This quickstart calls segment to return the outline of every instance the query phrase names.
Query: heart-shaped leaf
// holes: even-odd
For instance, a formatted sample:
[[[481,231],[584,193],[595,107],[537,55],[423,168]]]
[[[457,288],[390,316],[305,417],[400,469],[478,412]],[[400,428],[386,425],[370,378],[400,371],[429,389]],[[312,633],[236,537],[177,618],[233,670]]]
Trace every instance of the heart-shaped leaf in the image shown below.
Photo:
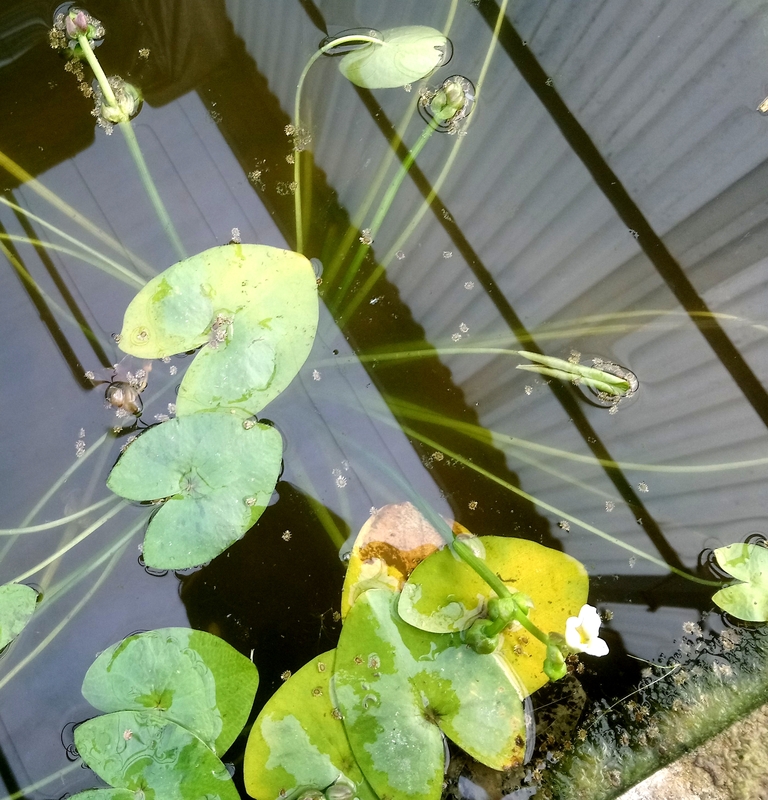
[[[724,570],[742,583],[733,584],[720,590],[713,595],[713,601],[723,610],[737,618],[746,621],[763,622],[768,621],[768,547],[756,544],[737,543],[713,550],[717,561]]]
[[[121,711],[88,720],[75,729],[75,745],[84,762],[101,778],[112,787],[144,792],[144,797],[154,797],[166,800],[189,800],[194,797],[209,800],[239,800],[239,795],[226,768],[206,744],[185,728],[151,712]]]
[[[352,754],[339,712],[332,704],[330,684],[335,662],[335,651],[329,651],[315,658],[290,678],[270,699],[261,711],[251,731],[245,752],[244,771],[245,784],[249,795],[256,798],[280,798],[288,800],[308,789],[322,790],[334,783],[347,784],[359,800],[376,800],[376,796],[366,781]]]
[[[258,685],[258,673],[253,663],[220,638],[208,633],[182,628],[165,628],[130,636],[102,652],[86,673],[82,689],[84,697],[95,707],[104,712],[127,710],[152,710],[190,730],[221,756],[229,748],[246,723]]]
[[[370,89],[399,87],[424,78],[445,61],[450,44],[441,32],[428,26],[414,25],[385,30],[380,33],[381,44],[370,43],[343,56],[339,63],[339,69],[346,78],[356,85]]]
[[[381,506],[365,523],[356,537],[350,556],[342,592],[341,613],[344,618],[350,607],[361,593],[371,588],[387,588],[398,592],[413,568],[426,557],[444,544],[444,540],[411,502]]]
[[[492,571],[501,577],[510,590],[526,595],[534,602],[528,616],[542,631],[564,633],[566,619],[577,614],[588,598],[588,576],[582,564],[570,556],[527,540],[507,537],[478,537],[468,541],[482,556]],[[453,632],[466,629],[476,619],[486,614],[487,600],[496,596],[487,583],[449,548],[444,548],[425,559],[411,574],[400,596],[398,610],[404,621],[424,630],[436,632]],[[543,686],[548,680],[542,668],[546,655],[546,647],[518,625],[512,625],[504,631],[501,653],[520,678],[528,694]]]
[[[418,630],[402,621],[396,613],[397,596],[386,590],[372,589],[360,596],[350,610],[342,630],[336,656],[334,685],[352,752],[374,791],[381,797],[407,800],[436,800],[441,796],[444,766],[442,732],[480,762],[499,770],[522,762],[525,732],[523,707],[514,676],[503,660],[493,655],[481,655],[463,644],[458,635],[437,635]]]
[[[37,592],[32,588],[23,584],[12,583],[0,586],[0,650],[6,646],[19,635],[34,613],[38,598]]]
[[[112,491],[130,500],[151,501],[166,499],[149,523],[144,544],[144,559],[147,565],[160,569],[180,569],[202,564],[218,555],[243,535],[260,517],[272,494],[281,467],[282,439],[277,430],[267,425],[244,422],[224,412],[213,412],[173,419],[151,428],[130,444],[110,473],[107,484]]]
[[[120,345],[124,351],[142,358],[164,357],[206,345],[193,361],[183,379],[177,400],[177,416],[219,408],[241,408],[246,416],[255,414],[287,387],[304,363],[313,343],[317,327],[318,313],[316,277],[309,261],[298,253],[261,245],[229,245],[212,248],[171,266],[144,286],[126,309]]]

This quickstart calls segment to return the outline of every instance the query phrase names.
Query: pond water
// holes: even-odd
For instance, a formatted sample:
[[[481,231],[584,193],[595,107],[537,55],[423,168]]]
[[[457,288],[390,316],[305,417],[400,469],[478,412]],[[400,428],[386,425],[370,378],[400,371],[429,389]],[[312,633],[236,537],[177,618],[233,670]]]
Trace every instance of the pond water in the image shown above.
[[[587,525],[681,570],[711,578],[711,549],[768,533],[768,321],[768,122],[757,109],[768,93],[768,11],[756,0],[658,1],[629,5],[618,0],[492,2],[291,0],[99,0],[86,7],[108,31],[98,55],[105,69],[141,87],[145,105],[131,124],[187,255],[231,240],[295,248],[293,136],[287,134],[300,70],[323,39],[342,30],[420,24],[448,31],[454,56],[422,84],[435,86],[454,73],[473,81],[478,98],[461,132],[433,134],[400,187],[360,269],[348,279],[351,261],[391,179],[426,125],[416,110],[421,82],[398,89],[362,90],[343,79],[333,58],[321,58],[306,78],[301,105],[306,256],[318,260],[321,321],[313,350],[292,385],[259,415],[275,424],[285,441],[283,471],[269,509],[243,540],[201,569],[155,574],[138,560],[147,509],[130,505],[25,581],[55,598],[0,660],[0,778],[8,795],[43,781],[23,797],[55,798],[97,785],[69,756],[73,725],[94,713],[80,694],[81,679],[97,653],[131,632],[179,624],[216,633],[254,660],[261,676],[257,708],[280,686],[280,676],[334,645],[344,564],[340,557],[374,508],[409,499],[381,464],[398,473],[426,504],[477,534],[521,536],[564,551],[586,564],[592,604],[614,615],[604,630],[611,656],[587,661],[583,682],[591,700],[630,692],[647,661],[673,652],[688,620],[721,630],[709,587],[690,583],[586,530]],[[113,338],[137,286],[93,267],[106,256],[147,279],[179,259],[149,200],[122,135],[97,129],[88,100],[47,40],[56,2],[6,0],[0,13],[0,242],[4,248],[1,308],[2,525],[7,528],[56,520],[110,496],[104,481],[132,430],[112,433],[117,419],[85,372],[109,377],[124,355]],[[585,389],[515,369],[522,360],[501,350],[521,350],[619,363],[639,378],[638,393],[617,405],[601,403]],[[11,581],[78,537],[112,507],[106,506],[61,528],[0,539],[0,582]],[[141,424],[168,413],[189,357],[152,364]],[[239,763],[242,742],[226,760]]]

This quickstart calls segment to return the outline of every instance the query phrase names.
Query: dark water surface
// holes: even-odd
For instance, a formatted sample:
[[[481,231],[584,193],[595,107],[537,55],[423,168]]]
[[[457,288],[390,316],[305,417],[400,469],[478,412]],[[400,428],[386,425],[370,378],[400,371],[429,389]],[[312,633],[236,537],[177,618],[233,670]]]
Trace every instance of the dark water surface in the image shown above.
[[[36,617],[0,662],[0,773],[7,795],[67,768],[72,724],[94,713],[79,693],[83,675],[98,652],[133,631],[180,624],[214,632],[254,659],[261,674],[259,705],[280,685],[279,675],[333,646],[343,567],[338,551],[377,506],[408,499],[370,455],[401,474],[426,503],[480,535],[522,535],[583,560],[591,576],[591,602],[614,613],[605,633],[612,655],[588,662],[584,683],[592,698],[620,695],[637,680],[645,660],[673,651],[688,619],[721,628],[708,588],[687,582],[579,528],[576,518],[676,567],[712,577],[706,563],[710,549],[768,531],[768,223],[768,121],[756,109],[768,93],[768,12],[758,2],[666,0],[631,5],[617,0],[532,0],[510,4],[485,70],[500,6],[490,1],[100,0],[86,6],[108,31],[98,54],[106,70],[141,86],[146,102],[132,126],[188,254],[228,242],[237,227],[243,242],[295,247],[290,137],[295,87],[302,67],[323,38],[347,28],[449,23],[454,58],[425,84],[461,73],[481,89],[464,136],[434,135],[411,170],[349,292],[342,292],[345,272],[398,164],[425,125],[414,109],[419,88],[364,91],[343,80],[332,59],[320,59],[306,82],[301,117],[311,136],[303,185],[310,199],[305,253],[323,262],[320,327],[314,350],[293,385],[263,411],[285,439],[284,470],[271,506],[247,537],[205,567],[185,574],[150,575],[137,560],[145,509],[128,507],[64,556],[25,580],[46,592],[72,585]],[[30,214],[0,204],[5,266],[0,295],[0,489],[3,527],[56,520],[108,496],[104,481],[129,433],[113,436],[114,415],[84,373],[107,369],[123,357],[113,338],[135,289],[56,246],[80,251],[62,233],[148,276],[178,260],[151,207],[122,136],[95,129],[91,106],[46,40],[56,2],[6,0],[0,10],[0,151],[29,175],[0,168],[0,196]],[[521,349],[615,361],[637,374],[641,389],[614,414],[584,391],[514,369],[520,359],[490,349]],[[107,507],[66,527],[0,540],[0,582],[10,581],[84,531]],[[152,367],[142,420],[166,413],[187,362],[178,357]],[[26,797],[54,798],[96,785],[92,774],[76,767]],[[119,243],[113,250],[78,223],[77,212]],[[556,511],[523,499],[503,484],[519,487]],[[389,361],[387,353],[419,353]]]

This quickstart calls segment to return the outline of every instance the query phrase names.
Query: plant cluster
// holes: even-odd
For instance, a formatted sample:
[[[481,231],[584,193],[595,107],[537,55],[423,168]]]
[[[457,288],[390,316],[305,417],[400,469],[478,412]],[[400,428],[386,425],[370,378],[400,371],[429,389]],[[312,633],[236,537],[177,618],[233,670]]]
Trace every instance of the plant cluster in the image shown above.
[[[568,556],[523,539],[475,536],[451,527],[427,509],[416,533],[380,536],[389,510],[384,508],[361,530],[352,552],[342,596],[343,626],[337,648],[316,657],[285,682],[266,704],[250,731],[244,768],[247,791],[256,798],[437,800],[442,792],[445,736],[486,766],[499,770],[524,763],[531,745],[530,695],[548,681],[564,678],[576,654],[605,655],[608,646],[599,637],[600,617],[589,601],[586,568]],[[174,417],[146,429],[125,447],[106,482],[115,495],[152,506],[143,546],[144,563],[158,569],[181,569],[202,564],[226,550],[257,522],[274,491],[282,463],[282,436],[256,416],[291,383],[309,354],[318,326],[317,279],[304,250],[304,219],[299,145],[295,153],[296,251],[236,242],[187,257],[141,154],[130,121],[140,108],[140,92],[116,77],[107,77],[93,52],[105,29],[84,10],[71,6],[56,17],[50,43],[65,52],[82,84],[83,60],[95,75],[95,114],[109,133],[115,124],[123,132],[148,195],[180,260],[144,284],[126,310],[119,348],[149,365],[140,379],[110,385],[109,402],[138,417],[151,360],[197,350],[181,381]],[[104,714],[78,726],[74,741],[83,760],[112,788],[80,792],[79,800],[200,797],[233,800],[238,796],[221,758],[247,722],[259,678],[253,664],[213,635],[180,629],[162,629],[128,637],[100,655],[85,676],[83,695]],[[448,60],[451,44],[442,33],[422,25],[380,31],[348,32],[326,40],[306,64],[297,88],[293,134],[302,143],[300,97],[308,70],[322,55],[339,56],[339,72],[356,85],[372,89],[401,86],[424,78]],[[434,132],[463,133],[479,92],[466,77],[455,75],[419,95],[418,104],[427,124],[382,197],[334,300],[350,315],[365,291],[346,297],[406,174]],[[768,621],[768,549],[758,544],[734,544],[714,552],[718,563],[737,582],[718,589],[713,602],[737,619]],[[582,383],[612,406],[638,391],[637,377],[623,368],[603,363],[590,367],[529,351],[507,351],[530,362],[518,367],[550,378]],[[38,592],[22,583],[37,567],[0,588],[0,649],[17,637],[35,612]],[[52,562],[121,510],[122,501],[43,564]],[[70,521],[103,505],[98,503],[65,519]],[[591,526],[582,527],[624,546]]]

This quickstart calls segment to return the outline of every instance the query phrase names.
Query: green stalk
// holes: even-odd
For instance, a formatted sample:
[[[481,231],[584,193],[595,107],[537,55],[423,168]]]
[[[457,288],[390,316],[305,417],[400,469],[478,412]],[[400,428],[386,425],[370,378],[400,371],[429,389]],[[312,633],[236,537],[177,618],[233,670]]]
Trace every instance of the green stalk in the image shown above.
[[[83,259],[100,269],[127,283],[140,288],[145,285],[146,280],[138,276],[130,270],[105,256],[77,239],[39,217],[31,212],[0,196],[0,202],[18,213],[39,224],[69,242],[79,247],[85,252],[102,260],[108,269],[72,252],[75,256]],[[30,239],[30,243],[36,243]]]
[[[119,128],[123,134],[145,190],[160,221],[161,225],[174,249],[179,260],[184,260],[187,255],[179,236],[155,185],[141,151],[130,121],[119,123]]]
[[[414,438],[433,448],[442,452],[446,456],[458,462],[500,485],[538,507],[566,520],[572,524],[582,528],[643,559],[694,583],[722,588],[724,582],[703,579],[672,566],[663,561],[636,548],[599,529],[587,522],[566,513],[556,507],[537,498],[498,477],[474,463],[407,426],[401,425],[401,429],[406,435]]]
[[[440,125],[442,121],[439,117],[432,117],[417,141],[404,159],[384,195],[370,226],[370,233],[372,240],[378,234],[380,227],[394,200],[396,194],[413,163],[434,132]],[[341,303],[369,250],[370,245],[361,243],[350,266],[346,271],[344,280],[335,298],[336,308]],[[339,320],[339,327],[343,329],[349,319],[350,313],[346,311]]]
[[[142,154],[129,119],[117,124],[124,135],[130,152],[139,173],[141,180],[164,230],[176,252],[180,261],[186,258],[186,253],[179,237],[158,192]],[[104,102],[115,109],[120,109],[113,90],[85,34],[79,34],[78,42],[86,59],[96,78],[102,93]]]
[[[39,532],[62,526],[74,521],[115,500],[115,496],[110,496],[99,501],[86,508],[85,508],[61,518],[34,526],[0,529],[0,536],[5,536],[18,535]]]
[[[44,638],[36,648],[4,675],[0,682],[0,690],[6,685],[45,648],[82,609],[109,576],[122,553],[130,538],[144,524],[143,521],[135,526],[118,542],[115,553],[109,563],[86,594],[49,634]]]
[[[4,796],[0,800],[24,800],[39,789],[59,780],[65,776],[77,770],[82,769],[82,764],[78,760],[73,763],[39,780],[20,789],[12,794]]]
[[[436,197],[452,168],[465,137],[457,138],[441,172],[433,184],[429,193],[400,236],[352,299],[345,311],[344,319],[348,320],[371,291],[385,270],[396,256],[397,253],[416,228]],[[506,17],[506,11],[509,0],[502,0],[490,43],[475,88],[475,108],[479,107],[480,94],[496,47],[501,26]],[[471,114],[467,120],[464,132],[467,132],[474,118]]]
[[[120,501],[117,505],[101,517],[76,537],[45,559],[33,567],[22,573],[10,581],[10,583],[19,583],[55,561],[77,545],[90,535],[97,530],[105,523],[119,512],[123,507],[127,505],[127,501]]]
[[[294,107],[294,124],[298,135],[301,131],[300,108],[301,94],[305,80],[310,69],[319,58],[330,50],[341,45],[355,43],[383,44],[381,40],[374,37],[362,35],[349,35],[340,37],[330,42],[319,49],[312,55],[302,71],[297,86]],[[296,232],[296,250],[300,253],[304,252],[301,192],[300,150],[296,150],[294,158],[294,181],[296,185],[294,196]]]

